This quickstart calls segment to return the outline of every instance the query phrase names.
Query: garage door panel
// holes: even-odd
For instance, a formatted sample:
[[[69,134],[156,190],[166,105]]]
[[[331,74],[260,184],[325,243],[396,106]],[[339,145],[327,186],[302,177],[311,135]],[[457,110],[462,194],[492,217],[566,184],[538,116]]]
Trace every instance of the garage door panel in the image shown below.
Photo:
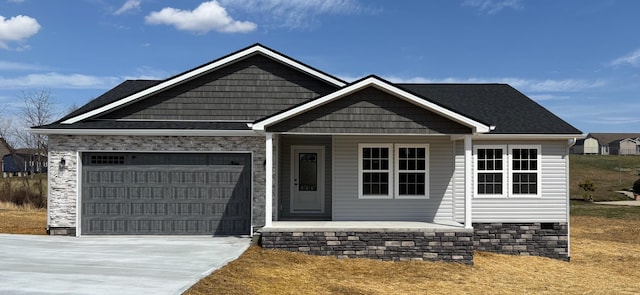
[[[210,234],[225,235],[250,234],[251,195],[250,154],[138,154],[132,153],[124,154],[84,154],[83,171],[82,219],[82,234]],[[157,164],[148,162],[158,160]]]

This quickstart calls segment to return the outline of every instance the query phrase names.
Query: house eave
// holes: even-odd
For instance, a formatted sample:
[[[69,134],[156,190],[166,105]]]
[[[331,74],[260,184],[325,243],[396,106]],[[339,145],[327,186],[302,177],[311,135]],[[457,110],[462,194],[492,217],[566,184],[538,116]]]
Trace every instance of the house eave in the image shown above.
[[[174,129],[47,129],[31,128],[27,130],[32,134],[47,135],[109,135],[132,136],[261,136],[260,134],[252,130],[196,130]]]
[[[586,134],[501,134],[481,133],[477,133],[479,134],[474,134],[473,139],[492,140],[546,140],[569,139],[581,139],[586,137]]]

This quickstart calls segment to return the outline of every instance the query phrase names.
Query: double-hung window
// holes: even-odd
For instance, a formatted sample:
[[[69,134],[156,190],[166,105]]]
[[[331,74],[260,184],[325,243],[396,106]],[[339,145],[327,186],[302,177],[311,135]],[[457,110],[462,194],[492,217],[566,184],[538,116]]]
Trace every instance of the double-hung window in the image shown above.
[[[365,199],[370,198],[385,199],[400,198],[428,198],[429,183],[428,166],[429,151],[428,145],[422,144],[359,144],[359,177],[359,198]]]
[[[511,195],[524,197],[531,196],[535,197],[540,195],[540,179],[541,175],[540,170],[540,146],[509,146],[511,181]]]
[[[395,188],[396,190],[395,195],[399,198],[426,198],[428,185],[428,169],[427,164],[428,146],[424,145],[396,145],[395,177],[396,183]]]
[[[475,197],[501,198],[512,197],[540,197],[541,184],[541,173],[540,166],[541,160],[540,156],[541,146],[537,145],[478,145],[474,147],[474,185]]]
[[[392,198],[392,179],[391,175],[392,155],[392,144],[379,144],[365,145],[361,144],[359,147],[359,195],[363,198]]]
[[[475,161],[475,191],[477,197],[506,197],[506,191],[505,187],[506,181],[506,167],[507,163],[505,155],[506,150],[506,146],[495,145],[497,146],[478,146],[474,148],[475,156],[474,163]]]

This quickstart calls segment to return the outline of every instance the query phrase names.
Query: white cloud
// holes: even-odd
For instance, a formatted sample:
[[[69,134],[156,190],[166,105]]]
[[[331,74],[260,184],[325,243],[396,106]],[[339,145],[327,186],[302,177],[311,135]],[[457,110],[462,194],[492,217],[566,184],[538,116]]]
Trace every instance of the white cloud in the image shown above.
[[[79,74],[63,74],[52,72],[51,73],[37,74],[31,74],[23,76],[7,78],[0,76],[0,89],[40,88],[69,89],[107,89],[113,86],[122,80],[121,78],[113,77],[101,77]]]
[[[356,14],[366,12],[375,12],[374,10],[366,8],[361,5],[355,0],[221,0],[221,3],[226,7],[249,13],[259,18],[268,18],[268,21],[280,27],[292,28],[303,28],[315,23],[318,15],[328,14],[331,15],[339,15]]]
[[[140,10],[140,6],[141,2],[140,0],[128,0],[117,10],[113,13],[116,15],[120,15],[126,12],[132,11],[133,10]]]
[[[529,97],[536,101],[559,100],[565,100],[570,99],[570,97],[565,95],[544,94],[531,94],[533,95],[529,95]]]
[[[123,79],[128,80],[160,80],[165,79],[171,75],[171,73],[158,69],[146,66],[143,66],[136,69],[135,73],[131,75],[124,76]]]
[[[41,66],[30,64],[5,61],[0,60],[0,71],[27,71],[40,70],[44,70],[45,68]]]
[[[617,59],[616,59],[610,63],[614,66],[621,65],[625,65],[627,64],[635,67],[640,66],[640,49],[639,49],[635,51]]]
[[[506,8],[509,8],[518,10],[523,8],[522,0],[466,0],[461,4],[464,6],[468,6],[477,8],[481,12],[479,13],[493,14],[497,13]]]
[[[26,0],[8,0],[8,2],[19,3],[21,3],[25,1]]]
[[[452,77],[436,79],[421,77],[404,78],[395,76],[386,76],[383,78],[395,83],[473,83],[501,83],[508,84],[521,91],[526,92],[577,92],[599,87],[605,86],[606,82],[598,80],[593,81],[577,79],[549,80],[545,80],[527,79],[507,77],[499,78],[456,78]]]
[[[30,37],[34,35],[39,31],[41,27],[37,20],[28,16],[19,15],[8,19],[0,15],[0,48],[9,49],[8,42],[17,41],[21,41]]]
[[[212,30],[227,33],[244,33],[253,31],[258,27],[255,23],[247,21],[238,21],[229,16],[225,8],[220,5],[217,1],[202,2],[198,7],[193,10],[184,10],[168,7],[156,12],[151,12],[145,19],[146,24],[159,25],[164,24],[173,26],[179,30],[189,31],[202,34],[206,33]]]

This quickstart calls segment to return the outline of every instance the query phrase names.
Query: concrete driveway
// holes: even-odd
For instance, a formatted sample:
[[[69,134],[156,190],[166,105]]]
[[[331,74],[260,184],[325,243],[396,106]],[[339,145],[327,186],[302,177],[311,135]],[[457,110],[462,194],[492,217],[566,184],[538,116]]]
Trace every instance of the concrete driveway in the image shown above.
[[[218,268],[235,259],[247,249],[250,243],[250,238],[226,237],[137,237],[68,237],[0,234],[0,294],[180,294],[202,278]]]

